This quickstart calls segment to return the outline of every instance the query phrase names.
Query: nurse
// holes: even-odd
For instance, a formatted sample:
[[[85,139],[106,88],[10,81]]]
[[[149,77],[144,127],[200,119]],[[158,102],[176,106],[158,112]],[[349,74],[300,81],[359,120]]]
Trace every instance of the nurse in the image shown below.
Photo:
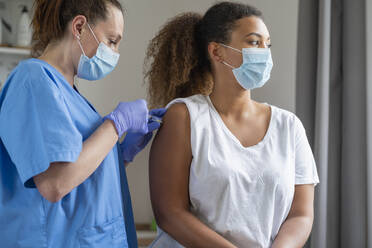
[[[149,111],[145,101],[121,102],[113,112],[102,118],[93,107],[78,91],[74,85],[74,76],[93,81],[103,78],[115,68],[119,58],[118,49],[123,33],[123,10],[118,0],[36,0],[35,5],[35,13],[32,21],[34,44],[33,53],[39,57],[21,62],[10,75],[0,95],[0,233],[1,247],[122,247],[137,247],[132,211],[124,163],[131,162],[136,154],[145,147],[152,137],[152,132],[159,127],[159,123],[149,120],[150,115],[161,118],[164,113],[162,109]],[[124,141],[119,145],[118,139],[126,133]]]
[[[185,13],[171,19],[151,42],[148,51],[148,60],[152,62],[147,72],[153,105],[168,105],[169,109],[164,118],[164,123],[153,143],[150,156],[150,185],[153,208],[160,232],[152,248],[210,247],[229,248],[286,248],[303,247],[311,231],[313,220],[314,187],[319,181],[314,159],[301,121],[292,113],[271,105],[254,101],[251,97],[251,91],[264,85],[269,79],[273,65],[270,34],[262,18],[261,12],[252,6],[229,1],[215,4],[202,16],[196,13]]]

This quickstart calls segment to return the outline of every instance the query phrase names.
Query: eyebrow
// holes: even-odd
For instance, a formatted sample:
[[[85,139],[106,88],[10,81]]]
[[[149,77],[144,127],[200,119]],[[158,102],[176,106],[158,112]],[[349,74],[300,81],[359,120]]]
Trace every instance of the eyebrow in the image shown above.
[[[248,34],[244,37],[248,37],[253,35],[259,37],[260,38],[264,37],[262,35],[258,33],[253,32]],[[270,37],[268,37],[268,40],[270,40]]]

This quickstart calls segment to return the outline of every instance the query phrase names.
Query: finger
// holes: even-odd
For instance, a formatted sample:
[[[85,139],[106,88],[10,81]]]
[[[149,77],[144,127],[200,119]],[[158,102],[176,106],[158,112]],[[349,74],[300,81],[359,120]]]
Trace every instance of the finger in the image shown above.
[[[153,109],[149,111],[149,114],[152,115],[159,117],[163,117],[165,114],[167,110],[164,108],[161,108],[157,109]]]
[[[161,124],[157,122],[150,122],[148,125],[148,132],[153,132],[155,130],[160,128]]]
[[[148,133],[143,136],[142,135],[141,141],[138,145],[141,149],[142,150],[148,143],[151,139],[153,135],[153,134],[154,133],[150,132]]]
[[[145,147],[152,138],[153,134],[152,132],[151,132],[147,134],[146,134],[144,138],[144,142],[142,143]]]

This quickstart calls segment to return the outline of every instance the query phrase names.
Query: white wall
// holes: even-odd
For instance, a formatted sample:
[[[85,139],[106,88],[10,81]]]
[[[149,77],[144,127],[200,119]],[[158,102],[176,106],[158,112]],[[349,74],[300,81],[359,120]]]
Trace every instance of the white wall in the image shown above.
[[[96,107],[101,114],[106,114],[116,107],[118,101],[127,101],[146,97],[146,91],[143,81],[142,69],[146,49],[148,42],[165,22],[169,18],[183,11],[193,11],[204,12],[216,0],[153,0],[149,1],[125,0],[124,5],[126,9],[124,39],[120,47],[121,57],[117,69],[105,79],[99,82],[78,82],[81,91]],[[263,88],[253,92],[253,97],[258,100],[280,106],[293,111],[295,100],[295,66],[297,23],[297,1],[289,0],[245,0],[241,2],[251,3],[263,11],[266,23],[271,33],[273,45],[272,51],[274,62],[274,67],[270,83]],[[127,170],[132,196],[135,218],[136,222],[150,222],[152,218],[152,213],[148,187],[148,148],[139,155]]]

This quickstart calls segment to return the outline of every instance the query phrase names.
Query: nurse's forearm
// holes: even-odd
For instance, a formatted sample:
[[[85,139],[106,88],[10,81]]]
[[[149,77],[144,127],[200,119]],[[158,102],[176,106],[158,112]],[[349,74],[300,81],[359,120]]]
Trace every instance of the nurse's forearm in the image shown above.
[[[34,177],[34,181],[39,191],[44,198],[51,202],[57,202],[86,180],[98,167],[117,142],[118,140],[118,135],[114,125],[110,120],[106,120],[83,144],[83,148],[77,161],[72,163],[68,162],[64,162],[52,163],[46,171]]]
[[[307,240],[310,234],[313,222],[313,218],[309,216],[294,216],[289,218],[283,223],[279,232],[273,244],[272,248],[299,248],[303,247]]]

